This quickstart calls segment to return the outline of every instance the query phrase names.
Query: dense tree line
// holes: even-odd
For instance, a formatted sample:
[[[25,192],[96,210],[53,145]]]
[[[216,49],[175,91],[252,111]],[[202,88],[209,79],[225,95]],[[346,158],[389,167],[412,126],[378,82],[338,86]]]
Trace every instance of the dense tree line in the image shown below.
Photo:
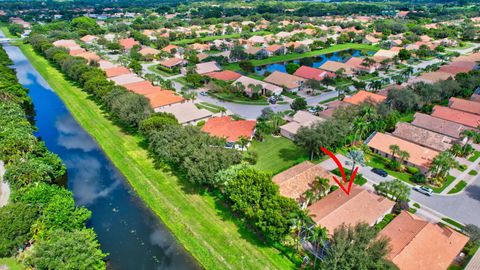
[[[0,257],[14,256],[23,250],[22,259],[24,264],[37,269],[105,269],[105,264],[103,260],[105,256],[99,248],[95,233],[85,227],[85,223],[89,218],[91,214],[86,208],[75,206],[72,193],[57,184],[66,176],[66,168],[58,156],[48,150],[33,134],[35,128],[31,123],[33,109],[32,103],[28,95],[28,91],[19,84],[14,71],[5,65],[12,64],[2,47],[0,50],[0,160],[5,161],[6,173],[3,178],[10,185],[12,192],[10,203],[0,209]],[[65,245],[65,243],[77,243],[74,245]]]

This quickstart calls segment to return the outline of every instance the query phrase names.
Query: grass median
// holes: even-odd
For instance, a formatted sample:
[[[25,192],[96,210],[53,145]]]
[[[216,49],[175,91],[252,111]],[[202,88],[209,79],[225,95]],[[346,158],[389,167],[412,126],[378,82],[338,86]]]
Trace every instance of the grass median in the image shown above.
[[[144,143],[141,138],[126,134],[117,126],[107,119],[107,115],[92,101],[86,93],[65,79],[59,71],[50,65],[48,61],[35,53],[30,45],[20,45],[20,48],[37,70],[61,98],[73,116],[81,125],[97,142],[102,149],[126,178],[137,193],[151,210],[156,213],[177,239],[197,260],[205,269],[295,269],[293,263],[277,249],[265,245],[235,217],[214,197],[207,194],[201,194],[199,190],[165,170],[156,169],[153,160],[149,158],[148,153],[141,145]]]

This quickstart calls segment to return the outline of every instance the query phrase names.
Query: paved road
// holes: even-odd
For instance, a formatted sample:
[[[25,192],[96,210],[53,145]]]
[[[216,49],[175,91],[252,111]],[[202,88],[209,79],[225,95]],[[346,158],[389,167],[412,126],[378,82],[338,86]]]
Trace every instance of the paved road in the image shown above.
[[[452,195],[444,195],[434,194],[430,197],[424,195],[412,190],[410,198],[413,202],[417,202],[423,206],[428,208],[440,214],[451,218],[465,224],[474,224],[480,227],[480,216],[479,212],[480,206],[480,175],[477,175],[471,184],[463,192]],[[385,177],[385,178],[371,172],[369,167],[359,166],[359,173],[362,173],[364,177],[373,183],[379,183],[383,181],[389,181],[395,179],[390,176]],[[330,170],[336,168],[336,166],[332,160],[329,159],[321,163],[326,169]],[[349,159],[341,155],[336,155],[343,164]]]
[[[3,182],[3,176],[5,172],[4,165],[3,161],[0,161],[0,207],[2,207],[8,203],[8,201],[10,194],[10,189],[7,183]]]

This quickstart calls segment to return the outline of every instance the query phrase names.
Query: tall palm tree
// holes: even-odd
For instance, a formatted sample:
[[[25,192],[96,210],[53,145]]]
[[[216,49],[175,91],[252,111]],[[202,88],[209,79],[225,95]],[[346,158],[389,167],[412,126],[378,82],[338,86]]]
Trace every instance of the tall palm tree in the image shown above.
[[[369,89],[373,91],[372,92],[376,93],[382,86],[382,81],[380,80],[375,80],[371,82],[370,82],[368,86]]]
[[[310,189],[309,189],[305,191],[302,196],[303,197],[304,205],[302,206],[306,207],[310,205],[315,199],[315,193]]]
[[[351,171],[353,174],[356,164],[365,165],[365,159],[364,152],[361,150],[352,150],[347,153],[347,157],[351,160],[352,160],[352,166]]]
[[[316,178],[315,176],[315,180],[312,185],[313,185],[313,189],[317,199],[319,199],[326,195],[326,193],[330,187],[329,183],[330,183],[329,179],[323,178],[317,176]]]
[[[468,145],[471,139],[475,138],[477,135],[477,134],[474,130],[466,129],[461,132],[461,135],[463,139],[466,138],[467,140],[465,144],[464,145],[463,150],[465,150],[466,145]]]
[[[401,163],[402,165],[404,160],[408,160],[410,157],[410,156],[409,152],[405,151],[399,151],[398,153],[400,160],[400,165]]]
[[[361,140],[365,134],[365,131],[368,126],[368,124],[365,120],[364,117],[356,117],[353,124],[355,129],[354,138],[354,145],[357,140],[358,137]]]
[[[222,117],[223,117],[227,110],[225,107],[222,107],[218,110],[220,110],[221,116]]]
[[[394,159],[395,161],[396,159],[396,153],[400,152],[401,151],[399,146],[395,144],[391,145],[390,144],[389,148],[391,152],[392,156]]]

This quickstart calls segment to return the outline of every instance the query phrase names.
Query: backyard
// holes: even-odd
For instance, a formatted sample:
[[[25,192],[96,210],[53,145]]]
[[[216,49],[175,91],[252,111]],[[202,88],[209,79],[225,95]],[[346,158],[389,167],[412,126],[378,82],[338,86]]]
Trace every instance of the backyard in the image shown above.
[[[260,170],[276,174],[289,168],[296,164],[300,163],[305,160],[307,160],[307,152],[295,145],[293,142],[286,138],[282,137],[267,136],[263,142],[253,141],[249,151],[255,151],[258,155],[258,159],[255,167]]]

